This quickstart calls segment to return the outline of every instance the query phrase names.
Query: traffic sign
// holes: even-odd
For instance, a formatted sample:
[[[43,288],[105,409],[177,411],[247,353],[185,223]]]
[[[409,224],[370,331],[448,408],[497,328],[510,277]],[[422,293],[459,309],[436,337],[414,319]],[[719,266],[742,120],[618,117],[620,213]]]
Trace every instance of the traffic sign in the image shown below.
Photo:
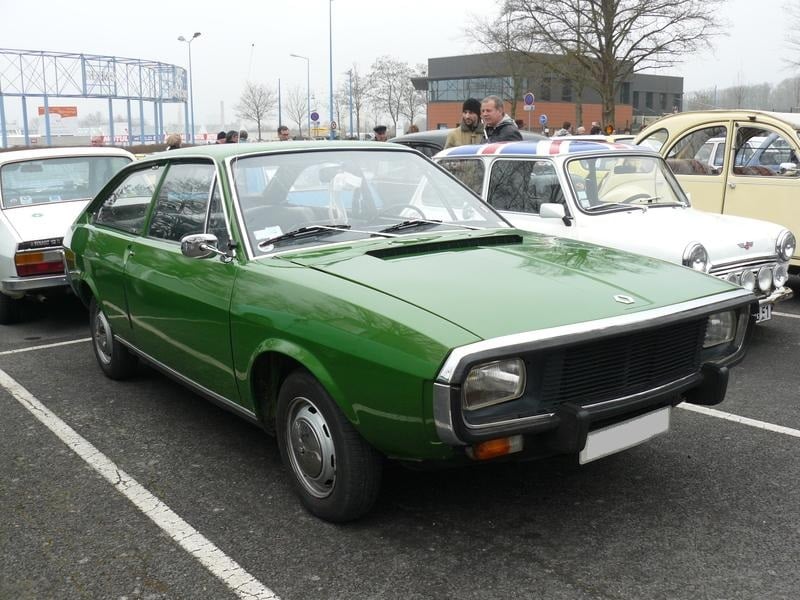
[[[539,116],[539,123],[543,126],[547,124],[548,120],[546,113]]]
[[[532,111],[535,109],[535,105],[532,104],[530,105],[527,104],[523,106],[524,111]]]
[[[527,106],[533,105],[534,103],[535,98],[533,93],[531,92],[527,92],[524,96],[523,101],[524,99],[524,104]]]
[[[311,111],[310,117],[312,121],[319,121],[319,116],[318,112],[314,111],[312,113]]]
[[[334,130],[337,129],[337,124],[335,121],[331,121],[330,124],[330,129]]]

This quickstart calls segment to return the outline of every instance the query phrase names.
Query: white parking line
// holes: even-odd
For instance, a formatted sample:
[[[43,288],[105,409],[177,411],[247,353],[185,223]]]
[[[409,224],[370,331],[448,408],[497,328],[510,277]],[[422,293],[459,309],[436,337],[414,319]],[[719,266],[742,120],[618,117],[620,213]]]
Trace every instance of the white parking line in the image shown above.
[[[800,438],[800,430],[773,424],[744,417],[702,406],[684,403],[680,403],[677,407],[702,414],[735,422],[741,424],[778,433]]]
[[[256,579],[141,485],[42,404],[29,392],[6,373],[0,369],[0,385],[89,465],[109,482],[185,550],[195,558],[239,597],[244,600],[279,600],[277,595]]]
[[[0,351],[0,356],[26,352],[34,350],[45,349],[67,345],[91,341],[91,338],[81,338],[83,339],[73,340],[57,343],[21,348],[13,350]]]
[[[800,319],[800,314],[785,313],[781,312],[777,312],[773,311],[772,315],[778,316]]]

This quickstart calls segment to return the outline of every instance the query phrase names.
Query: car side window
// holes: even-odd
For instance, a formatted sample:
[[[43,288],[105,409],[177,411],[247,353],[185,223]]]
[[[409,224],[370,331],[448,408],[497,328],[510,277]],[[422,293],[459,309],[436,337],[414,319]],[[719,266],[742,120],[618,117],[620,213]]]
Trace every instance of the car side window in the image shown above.
[[[675,174],[684,174],[718,176],[723,172],[721,166],[714,166],[715,144],[725,145],[727,130],[725,126],[718,125],[695,130],[678,139],[669,151],[666,157],[667,163]]]
[[[214,164],[177,163],[170,166],[159,192],[148,233],[150,237],[179,242],[184,235],[204,233],[215,174]]]
[[[658,129],[650,135],[639,142],[639,144],[650,148],[657,152],[661,150],[662,147],[668,138],[668,131],[665,129]]]
[[[97,209],[94,216],[94,223],[132,233],[137,234],[142,232],[148,209],[162,171],[159,167],[149,167],[149,168],[131,173],[117,186],[113,190]]]
[[[438,164],[449,172],[479,196],[482,194],[483,181],[485,169],[483,161],[479,159],[452,159],[447,158],[439,160]]]
[[[224,251],[227,248],[230,241],[225,215],[223,209],[219,183],[216,181],[211,196],[211,201],[208,219],[207,232],[216,236],[218,240],[217,248]]]
[[[548,161],[502,159],[494,162],[491,169],[489,182],[488,201],[495,209],[534,214],[538,214],[542,203],[564,203],[564,195],[553,164]]]
[[[741,126],[736,129],[733,174],[740,175],[762,177],[782,176],[787,177],[798,177],[798,157],[790,141],[778,132],[766,128],[749,126]]]

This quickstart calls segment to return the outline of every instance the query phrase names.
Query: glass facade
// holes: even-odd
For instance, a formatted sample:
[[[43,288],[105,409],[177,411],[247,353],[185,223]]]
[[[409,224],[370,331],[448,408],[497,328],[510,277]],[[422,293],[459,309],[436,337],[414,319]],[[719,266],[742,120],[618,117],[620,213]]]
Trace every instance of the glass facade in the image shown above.
[[[514,96],[513,79],[509,77],[484,77],[480,78],[429,80],[429,101],[434,102],[462,102],[466,98],[474,98],[481,99],[489,95],[496,95],[502,98]]]

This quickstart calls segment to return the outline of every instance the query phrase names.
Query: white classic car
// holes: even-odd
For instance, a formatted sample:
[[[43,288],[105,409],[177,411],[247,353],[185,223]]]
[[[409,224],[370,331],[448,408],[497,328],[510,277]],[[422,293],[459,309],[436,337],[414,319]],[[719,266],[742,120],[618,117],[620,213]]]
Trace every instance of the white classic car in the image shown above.
[[[523,229],[605,245],[663,259],[714,275],[753,291],[760,298],[758,321],[770,320],[774,303],[791,298],[792,290],[785,286],[788,279],[788,262],[795,250],[795,237],[788,229],[766,221],[702,212],[692,208],[689,199],[662,158],[648,148],[600,142],[553,139],[536,143],[518,142],[452,148],[438,153],[434,159],[503,214],[513,225]]]
[[[63,147],[57,148],[22,149],[0,152],[0,324],[14,323],[21,317],[21,299],[27,296],[42,298],[53,292],[62,292],[68,289],[63,262],[62,239],[74,219],[117,170],[135,159],[134,155],[122,149],[98,147]]]

